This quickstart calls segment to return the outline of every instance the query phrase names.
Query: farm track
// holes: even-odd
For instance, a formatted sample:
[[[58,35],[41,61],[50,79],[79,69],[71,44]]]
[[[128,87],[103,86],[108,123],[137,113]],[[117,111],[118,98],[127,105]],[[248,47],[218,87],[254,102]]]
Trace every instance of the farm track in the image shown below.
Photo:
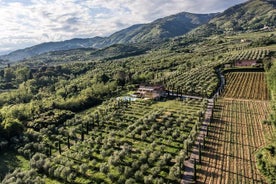
[[[184,175],[181,181],[181,184],[192,183],[193,183],[194,172],[194,161],[199,159],[199,144],[202,145],[203,141],[204,141],[208,131],[208,126],[209,126],[212,115],[212,110],[214,106],[214,101],[209,99],[207,109],[205,115],[205,119],[201,128],[198,134],[197,140],[195,142],[192,149],[191,155],[189,160],[184,161],[185,169]],[[204,150],[204,147],[203,148]]]

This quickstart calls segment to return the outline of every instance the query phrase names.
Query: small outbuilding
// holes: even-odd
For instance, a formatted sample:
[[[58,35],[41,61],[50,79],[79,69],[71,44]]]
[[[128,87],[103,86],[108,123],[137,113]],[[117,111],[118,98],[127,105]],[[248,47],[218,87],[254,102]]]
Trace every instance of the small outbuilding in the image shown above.
[[[237,61],[235,64],[236,67],[246,67],[253,66],[257,65],[257,60],[240,60],[242,61]]]

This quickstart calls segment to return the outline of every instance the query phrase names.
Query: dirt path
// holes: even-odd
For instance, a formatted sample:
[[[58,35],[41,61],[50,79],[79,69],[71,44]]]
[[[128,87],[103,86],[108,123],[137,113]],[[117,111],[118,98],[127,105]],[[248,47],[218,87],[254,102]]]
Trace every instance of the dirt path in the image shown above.
[[[207,109],[205,115],[205,119],[198,134],[197,140],[195,142],[193,146],[191,154],[190,159],[185,161],[184,163],[185,169],[184,175],[182,180],[181,183],[182,184],[194,183],[194,164],[195,160],[197,163],[199,160],[199,145],[203,145],[203,141],[207,134],[207,130],[208,126],[209,125],[212,118],[212,116],[214,105],[214,101],[213,99],[209,99]]]

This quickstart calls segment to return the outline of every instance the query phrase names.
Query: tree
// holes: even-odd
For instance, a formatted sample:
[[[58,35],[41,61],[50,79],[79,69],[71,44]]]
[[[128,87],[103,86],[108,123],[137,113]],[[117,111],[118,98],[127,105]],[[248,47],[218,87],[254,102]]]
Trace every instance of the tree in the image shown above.
[[[94,76],[94,81],[97,83],[104,83],[104,84],[108,82],[109,81],[109,77],[104,73],[100,74],[96,74],[98,75]]]
[[[59,154],[63,153],[62,152],[61,147],[61,140],[58,141],[58,146]]]
[[[154,166],[151,170],[153,175],[153,177],[157,177],[159,174],[161,170],[161,168],[157,166],[155,168]]]
[[[45,183],[44,181],[38,174],[34,169],[26,170],[28,171],[23,171],[19,169],[17,169],[12,172],[12,173],[6,175],[4,179],[0,182],[3,184],[18,183],[39,184],[43,184]]]
[[[6,118],[2,123],[3,128],[6,138],[8,138],[8,139],[14,136],[19,136],[23,131],[23,126],[21,122],[17,119],[11,118]]]
[[[126,180],[125,184],[132,184],[136,183],[135,179],[131,178],[130,178]]]
[[[4,71],[4,80],[7,82],[11,82],[15,77],[14,70],[11,68],[5,68]]]
[[[162,160],[164,160],[167,166],[169,164],[172,158],[171,154],[167,153],[166,153],[162,156]]]
[[[25,66],[21,66],[17,68],[15,72],[16,81],[19,83],[26,81],[30,78],[30,69]]]
[[[113,174],[112,173],[108,173],[108,177],[114,184],[115,182],[116,180],[117,182],[117,177]]]
[[[144,176],[144,183],[147,184],[152,184],[153,182],[153,176],[151,175],[147,175],[149,176]]]
[[[142,182],[144,174],[143,176],[143,172],[142,172],[139,170],[135,172],[134,176],[136,180],[137,181]]]
[[[130,167],[126,166],[125,166],[124,170],[124,174],[126,178],[130,178],[133,174],[132,169]]]
[[[69,167],[65,166],[66,167],[63,167],[60,173],[60,177],[64,179],[64,180],[68,180],[69,179],[70,181],[69,177],[71,173],[71,171]]]
[[[67,146],[69,150],[70,148],[70,135],[68,135],[67,138]]]
[[[120,70],[122,71],[117,71],[117,72],[114,77],[116,81],[119,86],[124,86],[126,82],[127,75],[126,75],[125,71],[124,71]]]
[[[36,169],[40,172],[43,172],[44,170],[44,166],[47,156],[45,154],[39,153],[35,153],[37,154],[34,154],[30,161],[30,163],[31,167]]]
[[[109,167],[107,163],[102,163],[100,166],[100,171],[105,174],[107,174],[109,170]]]
[[[82,163],[84,164],[81,164],[79,168],[79,172],[83,174],[84,176],[89,168],[87,164],[86,163]]]
[[[178,167],[176,163],[175,165],[173,165],[170,169],[169,175],[171,179],[175,180],[180,178],[179,173],[180,173],[179,169],[179,165]]]
[[[196,169],[197,165],[196,159],[194,159],[194,180],[196,183],[197,177],[197,167]]]

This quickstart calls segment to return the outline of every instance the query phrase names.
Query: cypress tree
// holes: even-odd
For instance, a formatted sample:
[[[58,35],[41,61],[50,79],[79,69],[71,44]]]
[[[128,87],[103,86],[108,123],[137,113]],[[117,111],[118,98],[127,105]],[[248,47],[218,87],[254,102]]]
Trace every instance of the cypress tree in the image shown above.
[[[67,146],[69,150],[70,148],[70,136],[68,134],[67,141]]]
[[[90,133],[89,132],[89,124],[90,123],[86,122],[86,134]]]
[[[81,141],[84,141],[84,131],[82,129],[81,134]]]
[[[197,163],[196,165],[196,159],[194,159],[194,179],[195,183],[197,179],[196,177],[197,175],[196,167]]]
[[[59,154],[63,153],[62,152],[61,147],[61,143],[60,139],[58,144]]]
[[[201,159],[202,153],[201,150],[202,152],[201,148],[201,144],[199,142],[199,164],[201,164]]]

